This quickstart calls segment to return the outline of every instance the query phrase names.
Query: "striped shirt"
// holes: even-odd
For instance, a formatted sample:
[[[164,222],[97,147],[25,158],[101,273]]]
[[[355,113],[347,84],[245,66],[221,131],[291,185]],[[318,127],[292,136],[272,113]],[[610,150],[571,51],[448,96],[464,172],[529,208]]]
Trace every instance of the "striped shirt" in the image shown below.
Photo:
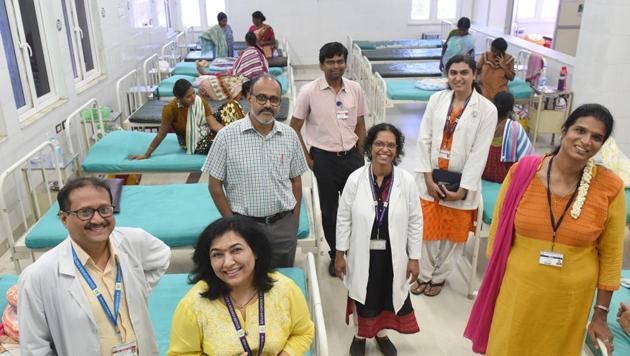
[[[241,75],[251,79],[256,76],[268,72],[268,64],[262,52],[258,48],[250,46],[245,49],[238,57],[233,67],[233,74],[237,76]]]
[[[295,207],[296,201],[290,179],[301,175],[308,169],[299,140],[294,130],[287,125],[276,121],[272,130],[265,137],[256,131],[251,123],[252,117],[241,120],[237,121],[219,131],[212,145],[202,169],[216,179],[222,181],[229,204],[232,211],[239,214],[258,217],[269,216],[285,211],[291,210]]]

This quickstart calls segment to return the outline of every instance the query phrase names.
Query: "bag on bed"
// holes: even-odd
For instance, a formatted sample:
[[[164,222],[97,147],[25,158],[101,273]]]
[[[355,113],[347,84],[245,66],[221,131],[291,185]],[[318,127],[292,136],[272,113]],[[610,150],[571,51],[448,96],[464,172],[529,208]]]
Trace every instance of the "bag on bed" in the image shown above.
[[[199,94],[207,100],[210,101],[219,101],[234,98],[238,96],[241,93],[243,80],[241,77],[230,75],[222,75],[218,76],[200,76],[198,80],[199,82]]]
[[[422,90],[433,91],[438,91],[447,89],[447,82],[446,78],[427,78],[416,81],[415,87]]]

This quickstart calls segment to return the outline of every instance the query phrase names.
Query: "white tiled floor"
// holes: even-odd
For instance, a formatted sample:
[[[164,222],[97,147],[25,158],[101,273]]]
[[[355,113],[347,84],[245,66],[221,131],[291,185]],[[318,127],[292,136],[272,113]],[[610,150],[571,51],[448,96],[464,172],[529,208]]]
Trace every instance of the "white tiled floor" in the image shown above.
[[[451,275],[441,294],[437,297],[411,296],[412,302],[421,331],[413,335],[399,335],[391,331],[391,339],[397,347],[400,355],[473,355],[469,341],[463,338],[462,334],[473,302],[466,298],[466,285],[462,271],[466,267],[462,267],[455,270]],[[318,258],[318,275],[325,316],[330,355],[346,355],[353,335],[353,328],[346,325],[344,320],[346,301],[346,291],[340,280],[328,276],[327,270],[328,260],[327,253]],[[415,144],[422,114],[425,108],[424,104],[404,104],[388,110],[388,121],[400,128],[406,137],[405,152],[400,167],[411,170],[416,159]],[[175,250],[169,273],[187,273],[191,267],[191,249]],[[142,184],[162,184],[186,181],[186,174],[148,174],[143,176]],[[0,257],[0,273],[15,273],[13,266],[6,254]],[[304,71],[295,73],[298,80],[307,80],[319,75],[319,71]],[[381,355],[374,342],[368,342],[367,355]],[[303,266],[305,260],[304,255],[298,252],[295,266]],[[548,137],[546,142],[540,141],[538,151],[548,151]],[[486,259],[482,254],[479,271],[485,270]],[[630,259],[626,257],[624,268],[630,268]],[[626,244],[626,252],[625,256],[630,256],[630,244]],[[470,256],[470,246],[467,246],[467,256]],[[207,177],[203,176],[202,182],[207,182]],[[305,82],[297,82],[298,88]],[[482,243],[482,251],[485,251],[485,243]],[[477,273],[480,278],[483,273]]]

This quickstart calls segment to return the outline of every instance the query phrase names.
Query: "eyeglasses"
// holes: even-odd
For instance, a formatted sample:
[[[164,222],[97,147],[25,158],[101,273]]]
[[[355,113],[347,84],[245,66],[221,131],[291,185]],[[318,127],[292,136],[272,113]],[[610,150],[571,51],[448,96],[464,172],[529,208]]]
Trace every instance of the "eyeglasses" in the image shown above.
[[[393,150],[397,148],[397,145],[394,143],[387,143],[380,141],[375,141],[373,144],[373,146],[379,149],[385,148],[385,147],[391,150]]]
[[[76,215],[79,219],[83,221],[87,221],[91,220],[97,211],[102,218],[107,218],[112,216],[114,212],[114,207],[110,205],[108,206],[103,206],[96,209],[88,208],[84,208],[72,211],[63,211],[67,214],[72,214]]]
[[[264,94],[259,94],[254,96],[256,100],[256,102],[260,105],[264,105],[269,101],[272,106],[279,106],[281,101],[281,98],[276,96],[272,96],[270,97]]]

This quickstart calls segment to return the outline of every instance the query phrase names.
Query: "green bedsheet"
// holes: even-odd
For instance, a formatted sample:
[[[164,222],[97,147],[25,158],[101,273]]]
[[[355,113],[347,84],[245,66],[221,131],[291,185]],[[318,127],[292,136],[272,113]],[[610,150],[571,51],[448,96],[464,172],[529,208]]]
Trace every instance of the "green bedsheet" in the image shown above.
[[[501,186],[501,184],[484,180],[482,180],[482,189],[481,191],[483,199],[484,206],[483,211],[483,223],[490,224],[492,219],[493,213]]]
[[[387,91],[388,98],[392,100],[419,101],[429,101],[430,96],[437,91],[422,90],[415,87],[416,79],[386,79]],[[522,99],[526,99],[530,97],[532,93],[532,89],[527,83],[520,79],[516,79],[508,83],[509,90],[517,100]]]
[[[172,172],[199,172],[206,158],[206,155],[187,155],[179,145],[175,134],[168,134],[150,158],[145,160],[127,160],[129,154],[143,154],[155,136],[155,133],[151,133],[131,131],[112,131],[92,146],[82,165],[83,172],[89,173]]]
[[[221,217],[211,198],[206,184],[169,184],[167,185],[123,186],[121,198],[121,213],[115,215],[117,226],[139,227],[154,235],[171,247],[188,246],[193,246],[196,242],[199,235],[207,225]],[[67,237],[67,232],[57,216],[59,208],[56,202],[26,236],[26,246],[31,249],[50,248],[55,246]],[[305,203],[302,201],[298,231],[298,239],[306,238],[309,234],[309,223]]]
[[[195,62],[178,62],[175,66],[171,74],[174,75],[182,75],[194,77],[198,77],[197,66]],[[275,76],[278,76],[284,73],[283,68],[279,67],[269,67],[269,73]]]
[[[185,79],[194,85],[195,80],[197,76],[181,75],[173,75],[161,81],[156,89],[155,93],[158,98],[167,98],[174,97],[173,90],[176,81],[180,79]]]
[[[176,81],[180,79],[185,79],[189,81],[193,86],[197,76],[195,76],[177,74],[172,76],[161,81],[155,91],[157,97],[163,100],[168,100],[174,96],[173,92],[173,88]],[[282,88],[282,92],[283,96],[288,90],[289,86],[289,81],[287,76],[283,74],[279,74],[281,75],[276,75],[276,77],[280,83]]]
[[[188,274],[168,274],[163,276],[158,284],[152,291],[149,297],[149,311],[154,331],[158,344],[160,355],[165,355],[168,350],[170,338],[170,332],[173,315],[178,304],[191,287],[188,283]],[[308,298],[305,275],[303,269],[295,268],[279,268],[278,271],[293,280]]]
[[[608,314],[607,320],[609,328],[613,335],[613,343],[614,347],[613,356],[625,356],[630,355],[630,338],[624,331],[616,320],[616,316],[619,309],[619,305],[622,301],[626,304],[630,304],[630,289],[621,286],[620,289],[614,292],[610,305],[610,310]],[[601,355],[601,351],[595,350],[587,334],[586,339],[586,343],[595,356]],[[622,278],[630,278],[630,270],[624,270],[622,273]],[[593,308],[591,308],[591,316],[592,312]]]
[[[442,39],[402,39],[400,40],[382,40],[378,41],[358,40],[352,41],[358,45],[360,49],[365,50],[370,50],[384,48],[442,48]]]

